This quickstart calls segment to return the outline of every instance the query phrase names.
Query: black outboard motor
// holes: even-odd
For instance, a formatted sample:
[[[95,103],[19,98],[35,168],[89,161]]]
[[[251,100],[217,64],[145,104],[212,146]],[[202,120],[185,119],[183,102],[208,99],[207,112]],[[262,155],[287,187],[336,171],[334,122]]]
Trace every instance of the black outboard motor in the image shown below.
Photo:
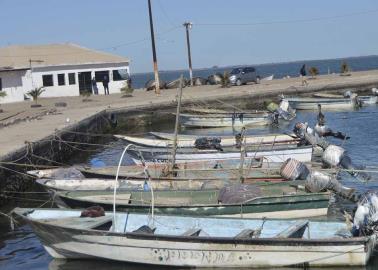
[[[305,164],[295,159],[290,158],[281,165],[280,173],[282,177],[288,180],[305,180],[305,187],[307,191],[312,192],[320,192],[330,190],[342,197],[350,200],[354,202],[356,201],[354,191],[355,190],[344,186],[339,183],[336,178],[328,174],[323,173],[318,171],[313,171],[308,168]]]
[[[340,132],[334,132],[325,124],[326,122],[325,117],[321,110],[321,104],[318,104],[318,109],[317,124],[315,125],[314,130],[318,136],[319,135],[321,137],[326,137],[331,136],[343,140],[351,138],[349,137],[344,134]]]
[[[200,149],[215,149],[220,151],[224,151],[223,150],[221,146],[221,138],[217,137],[200,137],[195,140],[195,148]]]

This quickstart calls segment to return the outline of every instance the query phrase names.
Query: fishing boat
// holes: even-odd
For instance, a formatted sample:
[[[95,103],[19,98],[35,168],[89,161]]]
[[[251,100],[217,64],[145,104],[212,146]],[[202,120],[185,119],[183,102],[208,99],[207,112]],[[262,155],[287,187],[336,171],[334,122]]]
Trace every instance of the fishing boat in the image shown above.
[[[228,161],[217,160],[200,162],[178,163],[172,169],[172,165],[167,163],[161,163],[148,166],[148,172],[153,180],[184,180],[188,181],[201,180],[214,180],[219,179],[240,180],[241,175],[245,180],[256,181],[281,181],[282,179],[279,175],[279,166],[282,164],[269,164],[269,167],[262,167],[262,159],[246,158],[241,169],[239,160],[226,160]],[[115,179],[118,170],[118,177],[121,179],[138,180],[139,179],[144,180],[146,177],[144,166],[134,165],[118,167],[114,166],[97,167],[79,166],[72,167],[40,170],[33,170],[26,172],[30,175],[40,179],[79,179],[92,178]]]
[[[368,105],[377,104],[378,102],[378,96],[374,96],[358,96],[358,99],[362,101],[362,105]],[[314,93],[313,96],[317,98],[329,98],[336,99],[345,98],[343,95],[339,94],[321,93]]]
[[[46,191],[100,191],[113,190],[115,186],[120,190],[148,190],[149,186],[145,180],[141,179],[120,179],[115,183],[114,179],[84,178],[86,179],[52,179],[46,178],[44,179],[37,179],[36,183],[43,187]],[[154,190],[167,190],[171,189],[178,190],[196,190],[219,189],[232,183],[228,180],[223,179],[201,180],[194,179],[192,180],[178,180],[172,179],[170,180],[165,180],[151,181],[150,184]],[[277,177],[280,181],[284,181],[284,179]],[[248,183],[251,181],[246,181],[244,182]]]
[[[241,157],[246,158],[259,158],[263,160],[263,163],[281,163],[285,161],[289,158],[294,158],[302,162],[310,162],[312,158],[312,154],[313,150],[312,146],[291,147],[289,146],[280,146],[276,147],[263,147],[247,148],[246,153],[241,154],[240,149],[220,151],[205,149],[207,150],[179,148],[175,156],[176,163],[185,163],[206,161],[213,160],[234,160],[239,161]],[[128,150],[128,153],[132,156],[134,163],[141,165],[140,158],[142,158],[148,163],[158,163],[167,162],[172,159],[172,152],[170,149],[158,148],[151,148],[133,147]]]
[[[153,197],[151,191],[118,191],[116,197],[116,206],[119,211],[140,212],[150,212],[152,199],[153,198],[154,208],[155,213],[175,215],[198,215],[202,216],[207,215],[218,215],[251,217],[290,218],[316,216],[323,216],[327,214],[329,199],[329,193],[308,193],[299,187],[304,181],[293,182],[289,182],[248,184],[225,187],[221,189],[189,190],[158,190],[153,192]],[[60,207],[79,208],[84,208],[98,205],[102,207],[106,210],[111,210],[113,207],[114,191],[67,191],[61,192],[59,191],[54,193],[53,198]]]
[[[291,134],[268,134],[252,135],[244,134],[244,138],[247,144],[253,144],[273,142],[283,142],[297,139],[295,133]],[[173,133],[155,132],[149,132],[149,134],[157,138],[161,139],[170,140],[174,140],[175,135]],[[179,141],[183,140],[184,141],[190,140],[193,141],[204,136],[199,135],[181,134],[177,134],[177,140]],[[217,135],[216,137],[221,139],[221,144],[222,141],[235,140],[235,135]]]
[[[333,98],[303,98],[300,97],[296,98],[284,98],[284,100],[288,101],[290,105],[293,109],[300,110],[315,110],[318,108],[318,104],[320,104],[323,110],[324,109],[352,109],[357,107],[356,101],[354,99],[350,98],[337,98],[339,99]]]
[[[217,127],[244,127],[263,126],[268,125],[272,123],[272,118],[268,115],[245,115],[241,113],[231,114],[233,115],[212,114],[202,115],[180,114],[180,122],[182,126],[187,127],[196,128],[200,127],[204,128]]]
[[[46,250],[55,259],[96,259],[154,265],[169,266],[238,268],[296,266],[310,267],[361,266],[366,265],[373,253],[377,243],[377,234],[356,237],[352,237],[348,223],[337,221],[311,221],[304,219],[283,220],[210,217],[200,217],[155,215],[138,213],[113,213],[105,212],[103,216],[93,217],[81,217],[82,212],[78,210],[56,209],[17,208],[12,211],[14,216],[30,224]]]
[[[248,145],[255,144],[260,145],[273,144],[271,145],[282,144],[293,144],[295,145],[300,141],[288,135],[280,134],[266,134],[268,135],[245,136],[245,144]],[[123,135],[114,135],[116,138],[124,140],[130,143],[146,147],[159,147],[168,148],[173,147],[174,140],[168,139],[145,138]],[[238,142],[235,137],[223,138],[217,136],[195,137],[193,139],[189,137],[188,139],[179,136],[176,142],[178,148],[192,148],[196,147],[196,140],[203,138],[216,138],[220,140],[219,144],[221,147],[225,147],[236,146]]]
[[[268,111],[264,110],[244,110],[236,108],[232,110],[216,109],[212,108],[192,107],[187,107],[184,109],[186,113],[187,112],[197,114],[225,114],[230,115],[235,113],[252,114],[265,114],[269,113]]]

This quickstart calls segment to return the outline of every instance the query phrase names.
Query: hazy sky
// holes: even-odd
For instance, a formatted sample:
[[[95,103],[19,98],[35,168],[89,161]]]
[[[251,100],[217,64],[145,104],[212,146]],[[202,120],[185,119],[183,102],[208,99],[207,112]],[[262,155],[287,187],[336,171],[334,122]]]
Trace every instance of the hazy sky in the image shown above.
[[[188,20],[194,23],[191,34],[193,68],[242,64],[253,64],[311,59],[317,59],[378,54],[378,29],[377,24],[378,0],[318,0],[314,1],[294,0],[228,0],[152,0],[155,29],[157,37],[157,54],[160,70],[182,69],[187,67],[187,58],[185,32],[182,23]],[[0,28],[0,46],[6,46],[10,44],[38,44],[71,42],[90,48],[103,50],[128,57],[132,60],[131,67],[132,72],[152,71],[152,57],[148,17],[147,0],[9,0],[0,0],[1,19]]]

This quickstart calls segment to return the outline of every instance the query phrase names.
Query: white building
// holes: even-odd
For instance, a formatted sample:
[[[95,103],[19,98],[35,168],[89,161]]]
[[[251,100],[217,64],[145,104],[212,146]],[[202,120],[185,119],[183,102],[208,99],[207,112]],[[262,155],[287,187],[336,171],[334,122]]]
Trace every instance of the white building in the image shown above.
[[[42,87],[46,90],[40,96],[44,97],[77,96],[86,91],[92,92],[98,90],[98,94],[104,94],[103,80],[108,81],[109,93],[119,93],[129,75],[129,59],[119,56],[84,48],[74,44],[52,44],[50,45],[20,46],[12,46],[0,48],[0,91],[6,92],[7,96],[0,99],[0,103],[23,101],[27,92],[36,87]]]

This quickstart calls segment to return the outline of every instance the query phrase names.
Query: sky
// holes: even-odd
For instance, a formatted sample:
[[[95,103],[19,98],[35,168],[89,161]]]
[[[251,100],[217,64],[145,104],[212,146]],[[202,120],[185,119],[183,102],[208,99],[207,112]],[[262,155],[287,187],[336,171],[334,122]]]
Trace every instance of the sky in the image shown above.
[[[215,66],[244,65],[318,59],[337,58],[378,54],[378,29],[377,24],[378,0],[318,0],[314,1],[292,0],[227,0],[151,0],[152,4],[156,41],[157,55],[159,70],[186,69],[188,65],[185,30],[182,24],[186,21],[192,22],[193,26],[190,32],[193,68],[203,68]],[[82,46],[128,57],[131,61],[131,72],[149,72],[153,70],[147,0],[21,0],[0,0],[1,19],[0,28],[0,46],[34,44],[43,44],[71,42]]]

